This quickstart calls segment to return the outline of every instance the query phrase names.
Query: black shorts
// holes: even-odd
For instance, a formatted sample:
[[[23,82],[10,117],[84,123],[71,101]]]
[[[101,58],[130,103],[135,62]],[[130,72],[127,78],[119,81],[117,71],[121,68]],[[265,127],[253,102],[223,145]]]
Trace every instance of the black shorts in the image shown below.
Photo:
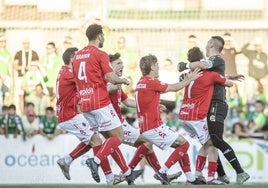
[[[207,117],[207,121],[215,122],[219,122],[224,123],[224,121],[227,115],[228,111],[228,107],[227,103],[218,101],[212,101],[211,103]]]

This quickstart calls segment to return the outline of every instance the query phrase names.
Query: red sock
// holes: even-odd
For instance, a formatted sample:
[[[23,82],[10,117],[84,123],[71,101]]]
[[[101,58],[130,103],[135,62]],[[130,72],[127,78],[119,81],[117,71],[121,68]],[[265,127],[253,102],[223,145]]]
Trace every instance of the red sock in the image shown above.
[[[202,172],[203,169],[205,165],[206,161],[206,157],[204,156],[198,155],[196,161],[196,171],[201,172]]]
[[[127,165],[125,160],[122,154],[122,153],[118,147],[117,147],[111,155],[122,171],[124,173],[129,169],[128,165]]]
[[[168,169],[169,168],[182,158],[183,156],[187,151],[189,147],[189,143],[187,140],[185,143],[176,148],[173,152],[169,157],[165,163],[165,165]]]
[[[215,174],[217,170],[217,162],[208,162],[208,177],[214,177]]]
[[[179,161],[181,167],[184,173],[189,172],[191,171],[190,162],[189,156],[188,153],[185,153],[181,159]]]
[[[70,156],[73,160],[79,157],[89,151],[91,147],[91,145],[87,145],[83,142],[79,143],[73,151],[69,154]]]
[[[156,171],[158,171],[162,168],[161,167],[158,160],[157,155],[156,157],[155,152],[154,152],[147,154],[145,157],[150,166]]]
[[[141,144],[137,149],[128,166],[132,169],[134,169],[141,160],[147,153],[150,150],[143,144]]]
[[[106,175],[111,173],[112,172],[109,162],[107,158],[103,158],[105,159],[101,160],[100,166],[102,169],[104,174]],[[98,152],[101,147],[101,145],[93,147],[93,151],[94,155]]]
[[[101,161],[106,158],[113,152],[114,152],[115,149],[118,148],[118,147],[121,143],[119,139],[120,138],[115,137],[111,137],[107,139],[106,140],[101,146],[101,147],[95,156]]]

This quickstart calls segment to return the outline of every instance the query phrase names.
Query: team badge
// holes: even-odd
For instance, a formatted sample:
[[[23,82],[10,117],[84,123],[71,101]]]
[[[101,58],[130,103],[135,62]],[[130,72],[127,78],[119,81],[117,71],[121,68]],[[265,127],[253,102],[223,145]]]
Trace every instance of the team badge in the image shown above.
[[[215,115],[212,115],[209,117],[210,121],[215,122],[216,120]]]

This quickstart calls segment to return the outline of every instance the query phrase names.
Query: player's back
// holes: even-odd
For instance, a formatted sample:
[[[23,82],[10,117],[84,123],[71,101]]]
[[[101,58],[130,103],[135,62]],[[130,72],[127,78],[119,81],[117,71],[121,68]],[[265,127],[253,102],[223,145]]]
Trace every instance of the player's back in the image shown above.
[[[57,114],[59,124],[60,122],[68,120],[73,117],[78,113],[77,109],[77,105],[78,101],[77,94],[76,86],[74,81],[74,77],[72,69],[66,66],[62,66],[61,70],[59,72],[56,84],[56,93],[57,103],[56,108],[57,106]]]
[[[81,101],[81,110],[84,112],[101,108],[110,104],[110,101],[106,86],[107,82],[105,79],[105,74],[113,71],[110,65],[109,60],[109,56],[104,52],[98,49],[97,47],[90,45],[77,52],[73,59],[73,68],[75,79],[76,84]]]
[[[210,71],[205,70],[204,72],[203,70],[203,75],[194,81],[193,81],[185,88],[184,92],[184,96],[183,103],[180,110],[180,119],[189,120],[199,120],[205,117],[207,113],[210,103],[214,89],[214,86],[216,83],[223,84],[225,83],[226,79],[216,72]]]

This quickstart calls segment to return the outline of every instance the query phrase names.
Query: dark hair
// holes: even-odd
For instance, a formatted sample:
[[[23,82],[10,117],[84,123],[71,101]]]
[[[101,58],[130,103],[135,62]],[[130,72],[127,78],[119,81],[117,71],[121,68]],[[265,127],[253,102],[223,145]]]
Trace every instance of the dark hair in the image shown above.
[[[40,83],[34,86],[36,87],[40,86],[43,90],[44,89],[42,84]]]
[[[9,109],[9,106],[3,105],[2,107],[2,111],[5,111]]]
[[[52,47],[56,49],[56,46],[54,42],[49,42],[48,41],[47,45],[54,46]]]
[[[95,40],[98,36],[98,35],[103,34],[102,27],[101,25],[95,24],[91,24],[93,25],[89,25],[86,31],[86,35],[89,41]]]
[[[189,49],[187,54],[187,58],[189,62],[199,61],[204,58],[204,56],[201,50],[199,49],[201,48],[196,47],[192,47],[194,48]]]
[[[54,112],[54,111],[53,107],[48,107],[44,110],[47,112],[47,111],[51,111]]]
[[[120,58],[121,54],[120,56],[120,53],[116,53],[114,54],[110,54],[109,57],[110,62],[112,62]]]
[[[73,56],[74,56],[76,51],[78,51],[78,48],[74,47],[70,47],[72,48],[67,48],[64,52],[62,56],[63,61],[65,65],[69,65]]]
[[[256,100],[255,103],[258,103],[262,105],[263,106],[265,106],[265,102],[261,100]]]
[[[220,52],[221,52],[223,48],[225,43],[223,38],[220,36],[212,36],[211,39],[212,39],[216,49]]]
[[[157,63],[157,59],[156,56],[155,56],[151,54],[148,55],[141,58],[139,63],[140,69],[142,73],[143,76],[145,76],[149,74],[151,70],[151,66],[156,63]]]
[[[13,104],[12,103],[9,107],[9,109],[13,109],[16,110],[16,106]]]

